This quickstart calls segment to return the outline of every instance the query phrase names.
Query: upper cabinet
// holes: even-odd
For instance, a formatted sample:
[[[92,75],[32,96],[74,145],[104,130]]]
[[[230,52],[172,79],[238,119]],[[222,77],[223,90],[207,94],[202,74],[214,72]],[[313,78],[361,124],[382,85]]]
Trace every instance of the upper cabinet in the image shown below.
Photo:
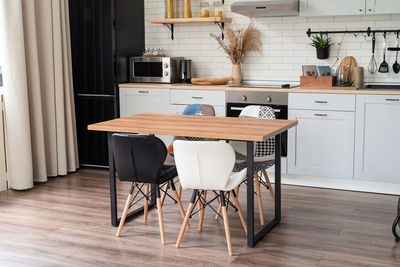
[[[348,15],[356,15],[354,14],[360,15],[365,14],[365,0],[334,0],[336,1],[328,0],[308,0],[307,2],[305,16],[325,16]],[[304,12],[301,13],[304,14]]]
[[[366,14],[391,14],[400,13],[400,1],[398,0],[366,0]]]
[[[378,14],[393,14],[400,13],[400,0],[338,0],[334,1],[330,0],[300,0],[300,15],[313,17],[314,16],[330,16],[353,15]]]

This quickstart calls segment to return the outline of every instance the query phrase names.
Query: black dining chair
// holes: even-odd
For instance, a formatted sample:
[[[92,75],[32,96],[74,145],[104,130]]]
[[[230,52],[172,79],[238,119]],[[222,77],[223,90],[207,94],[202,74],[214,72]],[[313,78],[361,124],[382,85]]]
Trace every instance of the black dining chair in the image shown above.
[[[112,144],[116,169],[118,176],[121,181],[132,182],[123,213],[121,218],[116,236],[119,237],[123,228],[128,211],[131,206],[136,203],[135,198],[141,193],[145,201],[144,206],[144,213],[145,221],[147,220],[148,206],[148,202],[150,198],[149,189],[149,185],[154,185],[161,238],[162,244],[165,244],[165,238],[162,209],[162,203],[160,195],[160,186],[164,184],[169,183],[175,196],[175,200],[178,205],[182,218],[185,219],[185,213],[179,197],[172,179],[177,176],[177,171],[175,166],[164,165],[167,152],[165,145],[160,139],[154,136],[127,134],[112,134]],[[143,187],[145,187],[145,192],[142,191]],[[138,191],[134,194],[136,187]]]

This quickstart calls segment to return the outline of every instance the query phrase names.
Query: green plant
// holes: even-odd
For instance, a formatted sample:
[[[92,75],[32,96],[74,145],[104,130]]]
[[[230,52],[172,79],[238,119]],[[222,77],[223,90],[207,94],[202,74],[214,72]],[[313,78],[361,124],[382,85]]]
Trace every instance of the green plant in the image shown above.
[[[316,48],[328,48],[332,45],[334,44],[334,43],[331,38],[326,35],[325,35],[319,34],[321,35],[312,35],[310,38],[312,42],[308,45],[315,47]]]

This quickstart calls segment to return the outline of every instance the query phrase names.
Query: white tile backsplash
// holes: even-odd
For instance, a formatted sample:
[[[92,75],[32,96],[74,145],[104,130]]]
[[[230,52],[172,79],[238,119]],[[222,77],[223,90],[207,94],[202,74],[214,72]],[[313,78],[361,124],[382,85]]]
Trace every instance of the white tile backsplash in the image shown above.
[[[301,65],[306,64],[329,65],[335,64],[339,44],[342,38],[341,34],[331,35],[336,44],[330,49],[330,58],[326,60],[318,60],[314,48],[307,45],[310,41],[306,34],[306,29],[319,30],[350,30],[361,29],[365,30],[368,26],[374,29],[400,29],[400,15],[376,15],[360,16],[317,17],[288,17],[254,18],[253,22],[262,33],[262,38],[264,45],[262,54],[250,53],[242,66],[243,75],[245,79],[276,80],[298,80],[301,73]],[[164,0],[145,0],[145,6],[146,48],[164,48],[169,56],[181,56],[193,60],[193,72],[195,77],[218,77],[231,75],[231,65],[229,60],[209,33],[220,34],[219,26],[211,24],[183,24],[175,25],[175,39],[171,41],[169,30],[162,25],[149,23],[149,19],[158,19],[164,16]],[[359,66],[363,66],[365,70],[365,80],[379,82],[400,82],[400,74],[395,74],[392,70],[386,74],[377,73],[373,75],[369,74],[367,70],[371,54],[371,46],[370,37],[365,37],[361,34],[357,36],[347,34],[344,39],[339,55],[340,60],[347,56],[354,56]],[[230,5],[235,0],[225,0],[224,11],[224,16],[232,18],[234,27],[244,26],[251,22],[249,18],[230,12]],[[375,56],[379,67],[383,57],[382,48],[383,36],[378,34]],[[200,0],[191,0],[193,16],[198,18],[200,9]],[[183,10],[183,1],[174,1],[177,16],[182,16]],[[391,67],[395,60],[395,52],[387,52],[386,60]],[[396,42],[395,34],[390,34],[387,38],[387,46],[394,46]],[[211,7],[213,2],[209,1]]]

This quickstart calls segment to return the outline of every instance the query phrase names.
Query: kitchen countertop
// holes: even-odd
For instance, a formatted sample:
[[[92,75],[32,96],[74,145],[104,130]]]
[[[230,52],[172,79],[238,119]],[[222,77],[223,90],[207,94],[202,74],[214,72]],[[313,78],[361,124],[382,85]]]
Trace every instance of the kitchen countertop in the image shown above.
[[[212,90],[235,91],[246,91],[269,92],[279,92],[302,93],[315,93],[338,94],[364,94],[387,95],[400,95],[400,90],[356,90],[356,87],[324,87],[318,88],[302,87],[298,87],[289,89],[261,88],[236,87],[232,87],[228,85],[201,85],[185,84],[177,83],[171,84],[149,83],[124,83],[119,85],[119,87],[128,88],[146,88],[169,89],[198,90]]]

